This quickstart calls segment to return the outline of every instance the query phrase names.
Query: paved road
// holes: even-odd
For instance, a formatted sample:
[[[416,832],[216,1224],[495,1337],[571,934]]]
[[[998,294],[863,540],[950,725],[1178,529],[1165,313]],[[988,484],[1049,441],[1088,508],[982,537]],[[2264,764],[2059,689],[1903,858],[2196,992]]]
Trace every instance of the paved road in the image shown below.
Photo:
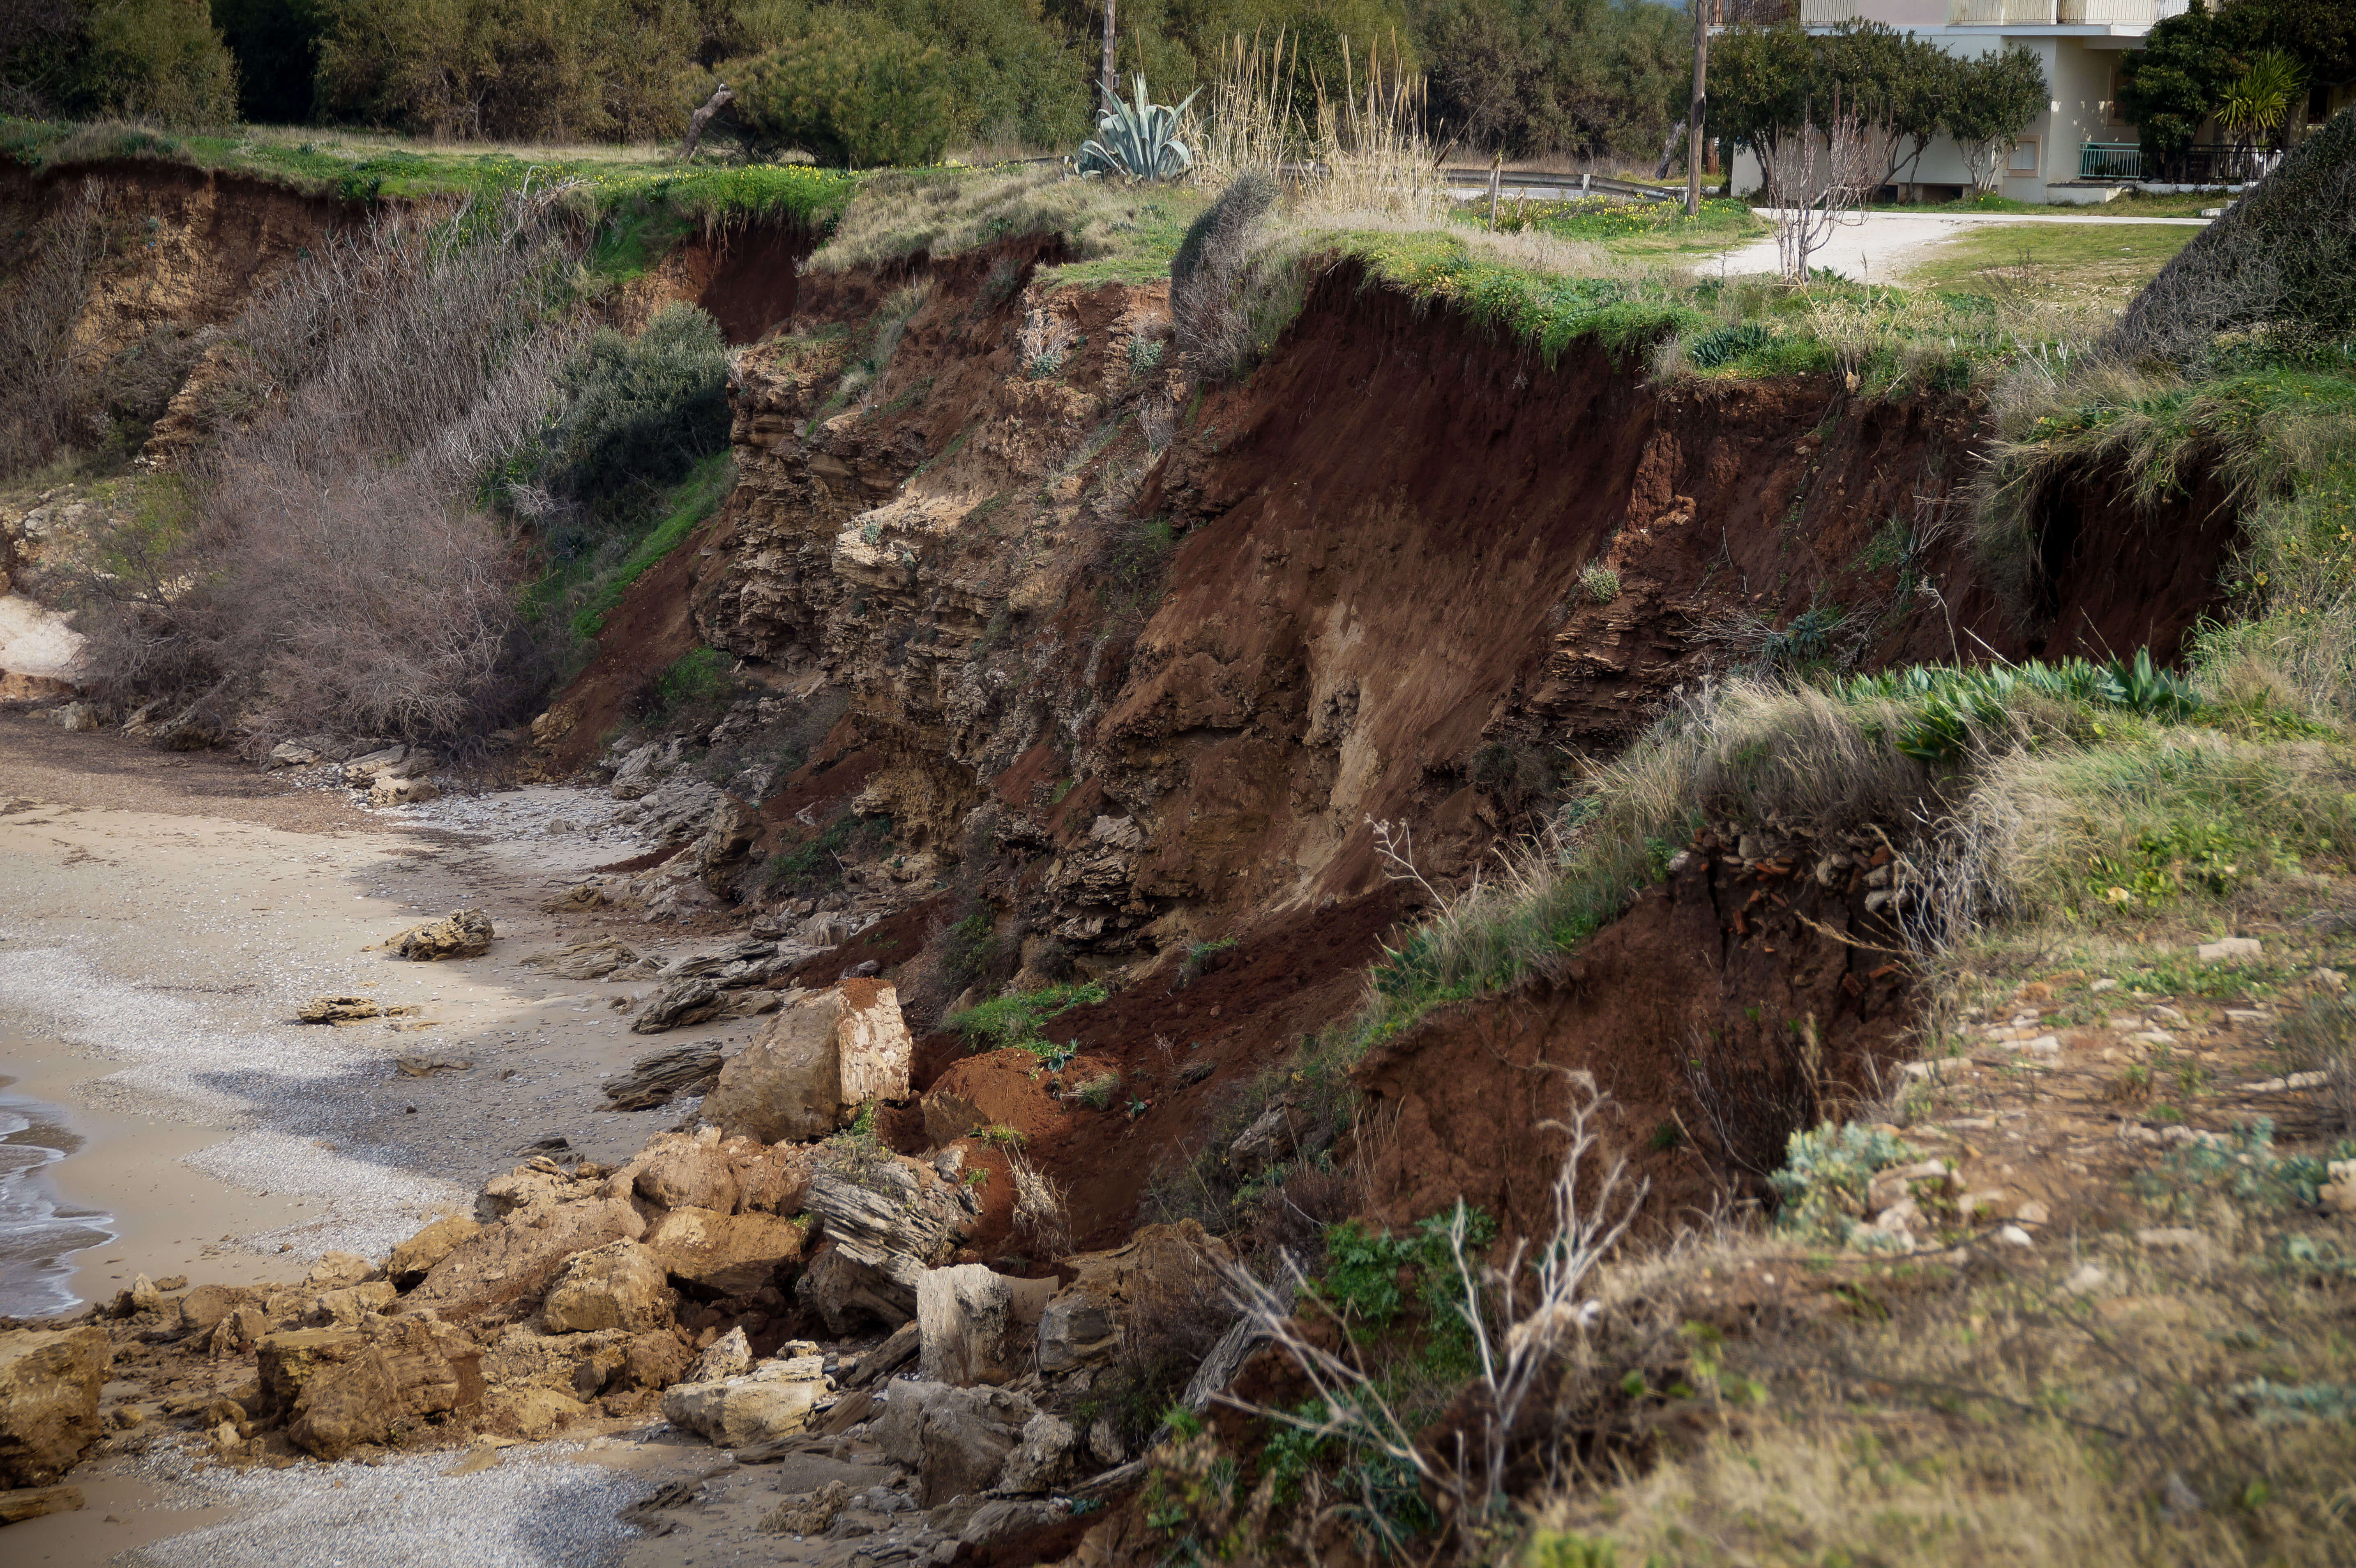
[[[1897,279],[1967,228],[2051,224],[2140,224],[2203,227],[2212,220],[2201,218],[2103,216],[2099,208],[2088,208],[2083,215],[1942,214],[1933,216],[1873,211],[1836,230],[1821,250],[1810,256],[1810,267],[1823,267],[1859,282]],[[1771,236],[1694,264],[1697,272],[1733,275],[1778,271],[1776,244]],[[1772,209],[1754,209],[1772,221]]]

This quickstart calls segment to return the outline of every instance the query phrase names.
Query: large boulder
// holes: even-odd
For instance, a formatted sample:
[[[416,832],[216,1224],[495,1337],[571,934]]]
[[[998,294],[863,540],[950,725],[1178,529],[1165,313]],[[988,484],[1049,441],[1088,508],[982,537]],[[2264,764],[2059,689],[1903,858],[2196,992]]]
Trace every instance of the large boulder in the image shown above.
[[[478,956],[487,952],[496,933],[489,914],[480,909],[459,909],[443,920],[413,927],[393,937],[388,944],[403,958],[417,961],[433,961]]]
[[[480,1233],[481,1226],[472,1218],[453,1214],[435,1220],[393,1248],[386,1263],[385,1275],[398,1287],[411,1286],[454,1251]]]
[[[813,1406],[833,1388],[819,1355],[809,1354],[766,1362],[745,1376],[675,1385],[664,1392],[661,1406],[665,1419],[721,1446],[739,1447],[775,1441],[804,1430]]]
[[[0,1488],[48,1487],[73,1465],[100,1434],[99,1398],[113,1353],[107,1331],[92,1325],[59,1332],[19,1328],[0,1333]]]
[[[1054,1285],[1054,1280],[1025,1281],[1000,1275],[979,1264],[927,1270],[918,1280],[916,1316],[921,1339],[920,1379],[958,1386],[1007,1383],[1026,1369],[1032,1358],[1031,1332]]]
[[[603,1084],[603,1093],[616,1111],[632,1111],[659,1107],[683,1093],[692,1092],[715,1081],[723,1064],[722,1049],[716,1044],[696,1042],[651,1052],[637,1059],[626,1072]]]
[[[842,1335],[862,1317],[894,1327],[916,1315],[917,1287],[926,1269],[941,1264],[972,1222],[977,1202],[962,1185],[945,1181],[930,1164],[861,1147],[830,1153],[814,1169],[804,1206],[818,1219],[830,1243],[796,1283],[796,1295],[822,1316],[834,1334]]]
[[[179,1302],[179,1317],[184,1332],[200,1338],[209,1335],[220,1322],[244,1308],[261,1309],[264,1299],[260,1293],[246,1288],[205,1283],[189,1290]]]
[[[293,1398],[288,1438],[315,1457],[333,1462],[361,1445],[391,1442],[425,1419],[478,1403],[483,1388],[477,1351],[440,1325],[419,1317],[384,1323],[369,1336],[348,1335],[341,1359],[315,1354]],[[283,1376],[288,1363],[282,1359],[274,1370]]]
[[[560,949],[530,955],[519,961],[525,967],[543,967],[556,976],[584,980],[603,978],[624,966],[638,963],[638,954],[615,937],[601,936],[584,939]]]
[[[681,1206],[664,1215],[648,1232],[644,1244],[670,1276],[713,1296],[741,1296],[755,1294],[800,1260],[809,1227],[805,1221],[756,1212],[734,1214],[719,1210]]]
[[[884,1414],[875,1420],[870,1435],[889,1457],[916,1473],[918,1505],[928,1509],[958,1495],[978,1496],[996,1485],[1010,1456],[1023,1440],[1025,1427],[1038,1413],[1030,1399],[1002,1388],[957,1388],[915,1379],[892,1383]]]
[[[561,1267],[575,1254],[621,1241],[635,1241],[645,1235],[646,1219],[627,1200],[594,1197],[568,1202],[541,1202],[520,1206],[452,1249],[402,1300],[403,1310],[432,1308],[447,1320],[464,1318],[509,1303],[539,1299]]]
[[[648,1330],[670,1320],[674,1301],[661,1259],[637,1241],[624,1240],[569,1258],[548,1291],[541,1307],[542,1323],[551,1332],[568,1333],[611,1329]]]
[[[633,1191],[651,1203],[665,1209],[691,1208],[734,1212],[739,1195],[734,1163],[719,1148],[719,1132],[708,1128],[700,1136],[667,1137],[657,1141],[628,1164]]]
[[[864,1104],[907,1098],[913,1044],[892,986],[871,980],[850,979],[785,1006],[745,1050],[723,1066],[718,1083],[703,1102],[703,1118],[724,1131],[769,1142],[807,1140],[832,1133]]]

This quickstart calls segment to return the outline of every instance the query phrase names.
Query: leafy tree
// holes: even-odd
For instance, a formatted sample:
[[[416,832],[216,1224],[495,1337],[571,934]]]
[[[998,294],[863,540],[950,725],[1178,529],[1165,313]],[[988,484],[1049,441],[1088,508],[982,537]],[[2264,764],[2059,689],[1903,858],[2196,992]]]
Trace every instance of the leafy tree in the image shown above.
[[[2331,84],[2356,81],[2356,8],[2343,0],[2230,0],[2218,17],[2228,48],[2245,57],[2268,48],[2280,48],[2299,64],[2308,81]]]
[[[86,18],[76,0],[16,0],[0,5],[0,112],[37,118],[53,112],[77,83],[79,60],[86,49]]]
[[[2216,17],[2201,0],[2192,0],[2184,14],[2159,21],[2147,36],[2145,48],[2127,56],[2121,68],[2119,111],[2136,125],[2145,153],[2160,161],[2190,145],[2202,123],[2222,101],[2225,88],[2236,72]]]
[[[1429,69],[1431,109],[1442,138],[1523,155],[1553,152],[1653,154],[1683,114],[1690,71],[1690,33],[1679,11],[1641,0],[1412,0],[1417,41]]]
[[[2219,111],[2220,125],[2245,142],[2270,145],[2294,110],[2296,101],[2304,97],[2307,84],[2300,66],[2286,50],[2269,48],[2252,59],[2247,69],[2229,85]]]
[[[937,161],[951,132],[943,51],[887,25],[822,16],[813,21],[809,32],[762,55],[729,67],[742,77],[733,114],[756,152],[799,148],[824,163],[856,167]]]
[[[314,102],[313,84],[322,18],[314,0],[212,0],[209,14],[238,65],[239,116],[254,123],[299,123],[311,119]]]
[[[1976,191],[1994,191],[2001,179],[2004,165],[2020,133],[2049,104],[2047,78],[2035,54],[2017,46],[1963,60],[1946,123],[1963,155]]]
[[[205,0],[104,0],[90,12],[86,69],[87,98],[99,112],[156,120],[173,125],[219,124],[234,119],[237,107],[236,64],[213,24]]]

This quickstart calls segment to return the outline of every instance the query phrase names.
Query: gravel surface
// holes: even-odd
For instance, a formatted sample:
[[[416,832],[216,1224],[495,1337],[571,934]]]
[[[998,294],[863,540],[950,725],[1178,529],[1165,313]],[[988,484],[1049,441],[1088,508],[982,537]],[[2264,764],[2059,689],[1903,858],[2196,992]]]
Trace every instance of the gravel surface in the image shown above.
[[[642,1479],[601,1465],[566,1462],[589,1445],[562,1443],[507,1451],[497,1465],[470,1475],[447,1474],[466,1456],[446,1452],[360,1463],[244,1470],[200,1462],[198,1453],[175,1445],[153,1450],[145,1467],[176,1507],[241,1506],[240,1516],[129,1552],[114,1561],[130,1568],[606,1568],[638,1534],[616,1516],[649,1489]]]

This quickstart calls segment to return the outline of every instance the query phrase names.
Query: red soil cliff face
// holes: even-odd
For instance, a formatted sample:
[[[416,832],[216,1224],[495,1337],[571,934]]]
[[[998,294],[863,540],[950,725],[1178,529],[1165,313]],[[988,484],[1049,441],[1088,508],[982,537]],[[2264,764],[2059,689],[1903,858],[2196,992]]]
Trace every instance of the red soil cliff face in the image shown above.
[[[1152,1167],[1189,1149],[1235,1079],[1346,1018],[1384,927],[1359,917],[1387,888],[1370,821],[1411,828],[1418,866],[1446,890],[1526,821],[1519,759],[1610,756],[1675,697],[1813,611],[1830,651],[1859,666],[2173,645],[2208,603],[2231,532],[2211,494],[2155,518],[2104,504],[2098,481],[2050,534],[2040,602],[2019,617],[2001,604],[1967,549],[1966,488],[1986,435],[1975,404],[1955,396],[1869,402],[1817,381],[1655,387],[1590,345],[1552,366],[1443,312],[1426,314],[1341,264],[1315,283],[1300,320],[1250,379],[1183,402],[1144,349],[1170,332],[1160,286],[1042,287],[1050,250],[1026,240],[929,269],[931,293],[872,383],[843,395],[871,315],[897,277],[804,280],[796,328],[747,352],[736,374],[739,487],[691,567],[641,583],[689,604],[701,636],[799,686],[834,684],[852,699],[830,752],[861,758],[859,808],[892,816],[911,902],[981,853],[1000,927],[1055,938],[1087,974],[1121,973],[1130,988],[1055,1024],[1137,1088],[1134,1116],[1032,1107],[1012,1065],[958,1060],[945,1039],[930,1069],[966,1100],[999,1102],[1074,1186],[1086,1235],[1118,1234]],[[1397,1120],[1397,1142],[1376,1160],[1382,1211],[1399,1219],[1462,1191],[1519,1220],[1542,1200],[1546,1064],[1597,1071],[1673,1185],[1698,1172],[1660,1129],[1699,1115],[1679,1064],[1697,1031],[1781,1052],[1804,1026],[1832,1082],[1887,1051],[1904,1008],[1890,959],[1788,920],[1765,939],[1722,872],[1695,870],[1646,895],[1558,978],[1510,1000],[1438,1015],[1366,1063],[1362,1083]],[[1194,992],[1166,988],[1170,955],[1205,936],[1242,936],[1258,966],[1285,962],[1278,932],[1302,955],[1280,982],[1300,1002],[1222,1019],[1215,1075],[1182,1084],[1152,1038],[1194,1049]],[[1847,934],[1849,891],[1812,884],[1776,898]]]

